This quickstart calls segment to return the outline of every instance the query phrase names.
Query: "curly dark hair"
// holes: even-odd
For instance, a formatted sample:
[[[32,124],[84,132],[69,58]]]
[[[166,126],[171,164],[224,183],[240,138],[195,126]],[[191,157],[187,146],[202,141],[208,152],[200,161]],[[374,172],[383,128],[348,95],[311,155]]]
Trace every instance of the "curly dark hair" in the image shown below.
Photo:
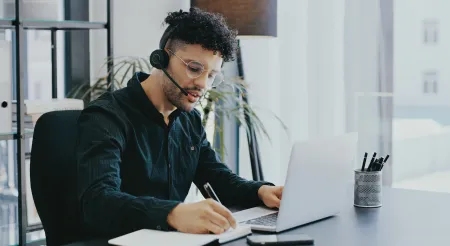
[[[182,11],[170,12],[164,21],[168,25],[176,27],[172,33],[168,45],[171,49],[177,43],[176,40],[186,44],[200,44],[204,49],[213,51],[220,52],[225,62],[234,60],[234,56],[237,46],[237,41],[236,39],[237,31],[230,28],[227,24],[225,19],[222,14],[207,12],[197,8],[190,8],[189,12]]]

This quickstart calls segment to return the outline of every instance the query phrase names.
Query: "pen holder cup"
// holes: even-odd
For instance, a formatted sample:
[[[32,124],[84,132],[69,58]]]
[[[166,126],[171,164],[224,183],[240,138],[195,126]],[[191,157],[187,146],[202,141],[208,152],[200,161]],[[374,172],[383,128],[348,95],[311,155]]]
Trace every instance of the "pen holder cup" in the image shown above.
[[[369,208],[374,208],[382,206],[382,171],[372,171],[368,172],[358,169],[354,171],[355,178],[354,183],[354,206],[358,207]]]

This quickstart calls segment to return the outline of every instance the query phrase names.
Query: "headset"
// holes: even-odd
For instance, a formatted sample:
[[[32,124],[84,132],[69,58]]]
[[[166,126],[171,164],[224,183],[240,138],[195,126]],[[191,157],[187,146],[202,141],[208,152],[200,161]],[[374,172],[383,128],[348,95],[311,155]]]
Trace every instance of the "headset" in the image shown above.
[[[166,29],[161,38],[159,45],[159,49],[156,50],[152,52],[149,59],[150,59],[150,64],[154,67],[163,71],[166,75],[181,91],[185,96],[188,96],[188,92],[182,88],[181,87],[168,73],[166,69],[169,63],[169,59],[170,59],[169,55],[164,49],[166,45],[167,42],[171,36],[171,35],[177,26],[173,26],[169,25]]]

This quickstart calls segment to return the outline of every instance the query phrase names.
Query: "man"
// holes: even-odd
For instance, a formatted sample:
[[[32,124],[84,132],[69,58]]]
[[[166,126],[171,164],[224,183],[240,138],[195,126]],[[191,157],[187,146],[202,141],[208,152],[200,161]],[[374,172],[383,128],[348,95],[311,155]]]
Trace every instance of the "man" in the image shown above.
[[[188,12],[181,11],[170,13],[164,21],[171,27],[170,38],[163,48],[168,55],[166,68],[154,69],[151,74],[137,73],[130,80],[125,88],[106,93],[88,105],[83,111],[79,119],[79,138],[77,143],[78,183],[78,195],[84,224],[89,231],[97,235],[112,236],[120,235],[143,228],[163,230],[175,230],[191,233],[221,233],[237,224],[227,207],[237,205],[246,207],[265,205],[272,208],[279,207],[283,187],[277,187],[270,183],[246,180],[234,174],[219,160],[207,139],[201,123],[201,115],[195,107],[205,90],[222,81],[223,76],[220,71],[223,63],[232,59],[236,47],[235,32],[229,29],[221,16],[193,8]],[[207,182],[211,184],[222,204],[211,199],[195,203],[183,203],[190,188],[192,181],[204,194],[203,185]],[[163,58],[158,56],[151,62],[158,68],[163,62]],[[189,94],[186,96],[176,83]]]

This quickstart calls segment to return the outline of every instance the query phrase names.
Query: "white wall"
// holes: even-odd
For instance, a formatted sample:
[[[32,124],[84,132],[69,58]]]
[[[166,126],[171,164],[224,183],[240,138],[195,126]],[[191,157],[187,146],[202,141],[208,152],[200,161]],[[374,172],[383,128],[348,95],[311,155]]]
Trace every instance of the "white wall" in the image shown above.
[[[279,157],[279,138],[280,132],[275,119],[271,114],[271,112],[279,114],[280,106],[280,97],[279,66],[278,47],[276,39],[268,38],[250,39],[241,41],[242,49],[242,56],[244,69],[245,79],[249,84],[249,98],[250,102],[255,108],[255,110],[259,115],[267,130],[270,135],[272,142],[267,139],[259,139],[259,144],[264,175],[266,180],[277,180],[279,175],[280,160]],[[250,167],[250,162],[249,155],[242,154],[239,162],[241,169],[240,173],[251,179],[250,173],[244,169]],[[248,144],[245,131],[241,131],[240,135],[241,139],[240,146],[245,149]]]
[[[308,12],[308,42],[307,46],[308,54],[307,66],[308,80],[309,110],[309,129],[310,137],[319,137],[343,133],[345,126],[346,119],[345,106],[344,62],[344,46],[343,42],[344,34],[344,21],[345,5],[343,0],[336,0],[332,1],[324,0],[309,1]]]
[[[277,83],[280,87],[280,117],[288,128],[288,134],[280,130],[279,164],[280,168],[279,182],[284,182],[286,175],[287,167],[289,160],[292,143],[296,140],[305,140],[309,138],[308,101],[309,97],[308,92],[307,60],[308,48],[308,1],[284,0],[286,1],[278,1],[278,12],[283,14],[278,14],[278,46],[280,66],[280,78]]]
[[[113,29],[114,33],[113,41],[114,57],[125,56],[131,56],[148,57],[152,51],[159,47],[159,41],[164,31],[163,21],[168,12],[182,9],[187,11],[190,5],[190,0],[129,0],[125,1],[121,0],[113,0]],[[97,76],[99,69],[105,63],[106,49],[106,32],[95,31],[91,31],[91,74],[93,77]],[[90,20],[106,20],[106,1],[99,1],[89,1],[90,7]]]

